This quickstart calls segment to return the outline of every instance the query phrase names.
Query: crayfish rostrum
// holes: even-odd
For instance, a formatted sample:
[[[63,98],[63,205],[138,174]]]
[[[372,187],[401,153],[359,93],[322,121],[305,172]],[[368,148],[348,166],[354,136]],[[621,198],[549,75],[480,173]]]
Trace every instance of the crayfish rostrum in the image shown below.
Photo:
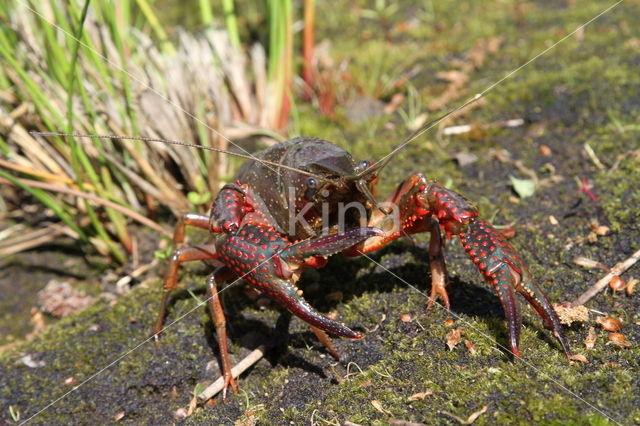
[[[246,162],[231,183],[224,186],[215,199],[210,216],[186,213],[175,228],[174,243],[183,243],[186,225],[206,229],[215,236],[215,241],[209,244],[181,248],[174,251],[164,283],[164,291],[154,335],[161,333],[170,293],[177,287],[177,274],[180,263],[198,260],[212,260],[218,267],[208,280],[209,303],[219,344],[225,388],[238,389],[231,371],[224,314],[218,293],[218,284],[241,277],[254,288],[267,295],[307,323],[333,355],[338,356],[327,335],[358,339],[363,336],[345,325],[321,315],[305,301],[295,284],[304,269],[323,266],[328,256],[339,253],[353,257],[371,252],[398,238],[422,232],[430,232],[429,257],[431,276],[430,306],[438,296],[448,310],[449,300],[445,288],[446,270],[443,254],[444,239],[458,237],[467,253],[502,302],[507,322],[510,348],[515,356],[521,356],[518,345],[521,319],[515,293],[520,293],[535,309],[558,340],[566,356],[571,357],[559,319],[547,297],[530,278],[523,260],[500,232],[478,217],[478,211],[461,195],[427,179],[420,173],[408,177],[383,203],[374,197],[376,181],[384,164],[356,163],[348,152],[330,142],[313,138],[298,138],[274,146],[256,155],[256,159]]]

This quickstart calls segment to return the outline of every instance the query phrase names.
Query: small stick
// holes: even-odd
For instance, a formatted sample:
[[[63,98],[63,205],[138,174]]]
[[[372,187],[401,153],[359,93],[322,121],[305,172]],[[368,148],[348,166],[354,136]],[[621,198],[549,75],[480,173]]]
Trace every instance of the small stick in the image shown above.
[[[253,351],[245,358],[232,368],[231,373],[234,379],[236,378],[263,357],[266,351],[266,347],[263,345]],[[219,377],[216,381],[211,384],[196,397],[201,401],[205,401],[216,395],[218,393],[222,391],[224,386],[224,377]]]
[[[36,247],[48,243],[52,241],[62,234],[67,234],[77,239],[78,237],[73,230],[64,225],[58,224],[53,224],[44,228],[29,232],[18,237],[5,240],[0,242],[0,256],[6,256]]]
[[[611,268],[608,274],[607,274],[575,300],[572,304],[573,306],[583,305],[605,288],[614,276],[619,276],[640,260],[640,249],[627,259]]]
[[[111,208],[120,212],[134,220],[169,237],[173,235],[153,221],[143,216],[128,208],[116,203],[93,194],[39,181],[15,178],[20,182],[30,187],[43,189],[49,191],[57,192],[74,196],[90,200],[100,205]],[[12,182],[4,178],[0,178],[0,183],[5,184],[12,184]]]

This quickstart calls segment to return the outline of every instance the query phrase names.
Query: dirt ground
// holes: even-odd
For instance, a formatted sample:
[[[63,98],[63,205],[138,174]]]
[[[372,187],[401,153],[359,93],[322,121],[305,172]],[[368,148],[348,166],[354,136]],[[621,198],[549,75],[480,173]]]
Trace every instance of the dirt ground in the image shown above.
[[[361,341],[335,340],[342,361],[334,361],[303,323],[248,293],[244,285],[229,286],[222,294],[235,364],[261,343],[269,344],[268,355],[239,378],[240,391],[223,403],[218,399],[197,409],[186,419],[175,418],[179,409],[188,407],[197,386],[218,376],[217,345],[207,309],[196,305],[204,293],[205,265],[192,265],[180,279],[185,289],[176,294],[166,323],[174,321],[157,347],[147,342],[159,302],[163,263],[138,280],[127,294],[112,300],[100,299],[86,311],[54,322],[31,341],[0,351],[0,423],[19,423],[36,414],[31,424],[93,424],[97,423],[192,424],[456,424],[476,413],[475,424],[640,424],[640,323],[638,290],[631,294],[604,292],[587,303],[590,319],[565,328],[573,352],[585,355],[589,363],[569,362],[536,313],[523,302],[522,359],[514,359],[505,353],[506,331],[501,305],[455,240],[447,248],[451,313],[438,306],[427,312],[423,306],[430,287],[426,237],[415,242],[399,241],[371,256],[383,268],[366,259],[332,258],[325,268],[306,272],[300,284],[308,301],[324,313],[334,313],[341,321],[366,335]],[[573,261],[579,255],[612,266],[640,250],[640,73],[640,30],[632,19],[640,13],[639,1],[626,1],[502,82],[473,107],[410,143],[382,174],[381,193],[386,194],[407,175],[416,170],[466,195],[493,224],[514,226],[517,234],[511,241],[529,263],[533,278],[554,302],[572,301],[605,274],[602,270],[582,268]],[[331,38],[334,72],[340,73],[335,119],[323,118],[313,105],[298,105],[298,133],[325,138],[348,148],[356,158],[380,158],[400,143],[425,110],[434,119],[441,103],[452,107],[485,89],[599,13],[606,5],[599,2],[533,2],[494,2],[491,7],[477,3],[441,2],[418,6],[401,3],[319,5],[319,38]],[[63,239],[57,245],[3,259],[0,280],[1,332],[3,345],[31,331],[30,308],[36,306],[36,293],[52,278],[63,279],[94,296],[113,289],[117,273],[94,256],[82,257],[82,249]],[[621,318],[629,349],[609,344],[609,334],[594,322],[599,315]],[[526,198],[511,178],[534,182],[535,192]],[[448,334],[459,327],[463,339],[450,350],[446,343]],[[394,113],[382,112],[398,92],[406,95]],[[640,278],[640,265],[633,266],[622,279]],[[591,326],[597,338],[592,349],[584,347]]]

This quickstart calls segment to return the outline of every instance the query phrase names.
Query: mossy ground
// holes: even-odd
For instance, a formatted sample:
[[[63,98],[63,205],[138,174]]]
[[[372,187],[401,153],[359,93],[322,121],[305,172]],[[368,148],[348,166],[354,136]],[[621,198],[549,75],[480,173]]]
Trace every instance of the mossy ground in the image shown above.
[[[498,349],[507,342],[500,304],[455,242],[448,247],[452,315],[437,307],[426,313],[423,308],[429,280],[424,238],[415,246],[401,241],[372,256],[401,280],[365,259],[333,258],[325,269],[307,272],[301,284],[309,301],[325,312],[335,310],[346,324],[367,333],[362,341],[335,341],[344,361],[333,362],[304,325],[272,308],[260,311],[238,285],[223,293],[236,362],[263,340],[277,343],[268,356],[240,378],[241,393],[225,403],[198,409],[185,423],[332,423],[386,424],[393,418],[430,424],[456,423],[443,410],[465,418],[485,405],[489,406],[475,424],[599,424],[640,422],[638,296],[600,294],[587,306],[625,319],[623,332],[635,345],[622,351],[606,344],[607,334],[600,330],[594,350],[583,350],[587,326],[576,325],[566,330],[574,351],[586,354],[589,364],[568,363],[538,317],[526,307],[522,340],[523,360],[513,360]],[[516,223],[518,234],[512,242],[530,263],[533,276],[553,301],[573,300],[603,274],[578,268],[571,260],[580,254],[612,266],[640,248],[640,176],[638,119],[640,115],[640,32],[632,18],[640,13],[639,3],[627,1],[489,92],[484,105],[459,118],[455,123],[472,123],[482,130],[466,136],[446,137],[430,133],[412,142],[384,172],[381,193],[385,193],[412,171],[420,171],[467,195],[496,224]],[[33,419],[35,424],[112,422],[123,411],[122,422],[162,424],[173,422],[173,411],[188,404],[195,385],[218,374],[205,368],[218,352],[206,308],[198,308],[168,329],[159,347],[142,343],[148,336],[160,295],[158,287],[136,287],[113,306],[103,302],[78,315],[60,321],[30,343],[0,355],[0,420],[10,422],[9,405],[25,419],[73,388],[64,384],[67,377],[89,381]],[[425,105],[446,87],[435,74],[449,69],[480,41],[502,36],[501,48],[473,72],[460,100],[476,94],[598,13],[604,7],[601,2],[499,3],[432,2],[422,6],[376,2],[361,7],[348,3],[318,5],[319,37],[332,37],[335,60],[349,60],[350,96],[375,97],[388,101],[395,89],[390,82],[405,70],[417,69],[409,83],[418,90],[401,108],[414,101]],[[321,118],[311,106],[301,105],[297,123],[301,133],[326,138],[348,147],[357,158],[380,158],[403,139],[405,122],[398,114],[357,123]],[[512,162],[499,162],[493,153],[502,148],[541,178],[554,178],[554,183],[538,187],[533,196],[514,204],[508,176],[527,178]],[[474,356],[461,343],[450,352],[444,343],[452,316],[478,351]],[[196,303],[186,292],[180,292],[170,312],[168,324],[193,309]],[[614,230],[594,243],[579,242],[590,232],[592,219]],[[479,160],[460,168],[452,157],[460,152],[473,153]],[[182,277],[184,285],[201,291],[202,276],[193,272]],[[485,124],[523,117],[525,125],[510,129]],[[28,353],[46,365],[32,370],[16,360]],[[575,179],[590,179],[596,202],[580,191]],[[587,142],[605,167],[600,170],[585,152]],[[408,401],[408,396],[429,390],[433,393],[418,401]],[[341,291],[342,301],[327,301],[327,294]],[[399,315],[409,313],[413,321],[402,322]],[[551,156],[544,156],[540,146],[550,147]],[[337,111],[338,117],[348,114],[343,104]],[[371,403],[376,400],[388,413],[384,414]],[[639,275],[637,265],[626,276]],[[548,218],[553,215],[561,224],[553,225]]]

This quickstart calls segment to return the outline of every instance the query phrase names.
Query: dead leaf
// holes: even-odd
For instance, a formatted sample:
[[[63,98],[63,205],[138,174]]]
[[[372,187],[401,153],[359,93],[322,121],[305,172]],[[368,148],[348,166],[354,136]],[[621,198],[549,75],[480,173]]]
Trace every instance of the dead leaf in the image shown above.
[[[383,414],[392,415],[392,413],[384,408],[380,402],[376,400],[372,400],[371,403],[374,407],[377,410]]]
[[[589,312],[587,308],[582,305],[574,306],[567,302],[552,304],[559,318],[561,323],[570,326],[574,322],[585,322],[589,320]]]
[[[121,411],[117,413],[116,414],[114,417],[114,421],[118,422],[120,420],[125,417],[125,411]]]
[[[179,420],[184,419],[188,417],[187,411],[185,408],[181,407],[182,408],[178,408],[173,414],[174,419]]]
[[[536,187],[536,183],[531,179],[523,179],[515,178],[514,176],[510,176],[510,181],[511,185],[520,198],[524,199],[525,198],[530,197],[535,193]]]
[[[611,333],[609,336],[609,342],[606,343],[606,345],[613,345],[621,349],[626,348],[633,346],[631,342],[629,342],[626,338],[626,336],[621,333]]]
[[[409,323],[413,321],[413,320],[411,315],[407,313],[400,315],[400,319],[402,322]]]
[[[572,361],[575,361],[583,363],[588,363],[588,360],[584,355],[580,354],[570,354],[569,356],[568,354],[568,359]]]
[[[389,419],[389,424],[397,426],[427,426],[426,424],[413,422],[400,419]]]
[[[468,340],[464,340],[464,344],[465,346],[469,351],[471,355],[475,355],[477,352],[477,351],[474,344],[470,341]]]
[[[611,332],[615,332],[619,331],[622,327],[622,323],[620,319],[608,317],[596,317],[596,323],[600,325],[601,328],[607,331]]]
[[[449,332],[446,337],[446,343],[450,350],[451,351],[453,350],[456,345],[460,342],[462,333],[464,329],[460,327],[456,327]]]
[[[584,341],[584,344],[587,350],[593,349],[594,348],[597,337],[594,327],[590,327],[588,331],[588,333]]]
[[[408,398],[409,401],[416,401],[421,400],[428,396],[432,395],[434,393],[430,389],[426,390],[427,391],[416,393],[414,394],[409,397]]]
[[[28,354],[18,359],[18,363],[19,362],[30,368],[40,368],[45,366],[47,364],[43,361],[34,359],[33,355],[29,354]]]
[[[442,71],[437,73],[436,76],[439,79],[444,80],[457,86],[460,87],[466,83],[469,78],[467,74],[460,71],[454,70],[449,71]]]
[[[571,261],[580,266],[584,267],[588,269],[597,268],[601,269],[605,271],[609,271],[609,267],[608,267],[602,263],[585,257],[580,256],[576,257]]]
[[[469,62],[465,68],[465,70],[471,71],[474,68],[481,68],[483,65],[486,57],[485,52],[485,48],[486,46],[484,41],[478,41],[472,49],[467,53],[466,57]]]
[[[546,145],[541,145],[539,148],[541,155],[548,157],[552,156],[553,153],[550,147]]]
[[[465,420],[449,412],[445,411],[440,411],[440,413],[444,414],[452,418],[460,423],[460,424],[465,425],[471,425],[477,418],[488,410],[488,406],[486,405],[479,410],[473,413]]]
[[[190,401],[187,410],[187,417],[191,416],[193,413],[196,407],[197,407],[198,399],[196,395],[194,395]]]
[[[464,167],[477,161],[479,158],[475,155],[468,152],[458,152],[460,153],[456,153],[453,157],[458,163],[460,167]]]

